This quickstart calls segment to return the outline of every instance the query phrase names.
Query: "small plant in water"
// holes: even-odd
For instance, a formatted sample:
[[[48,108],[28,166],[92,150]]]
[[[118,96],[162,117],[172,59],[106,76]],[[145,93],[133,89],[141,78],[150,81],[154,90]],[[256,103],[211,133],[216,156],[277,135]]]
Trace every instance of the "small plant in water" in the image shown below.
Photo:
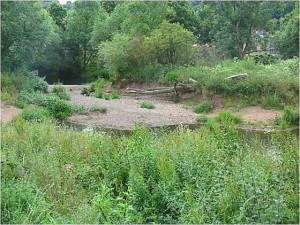
[[[140,108],[154,109],[155,107],[155,105],[151,102],[143,102],[140,106]]]

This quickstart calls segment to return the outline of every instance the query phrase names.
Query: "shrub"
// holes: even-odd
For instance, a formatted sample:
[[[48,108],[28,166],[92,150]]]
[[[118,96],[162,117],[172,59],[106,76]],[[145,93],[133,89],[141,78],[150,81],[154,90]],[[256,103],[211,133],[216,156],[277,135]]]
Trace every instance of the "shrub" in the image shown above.
[[[96,91],[95,93],[95,97],[98,98],[103,98],[104,94],[102,91]]]
[[[120,94],[117,92],[112,92],[111,97],[113,99],[120,99]]]
[[[282,119],[287,125],[292,126],[298,126],[299,124],[299,110],[295,109],[291,107],[285,107],[284,110],[283,114]]]
[[[221,111],[215,119],[218,122],[226,124],[239,124],[243,122],[242,118],[240,116],[236,115],[231,112],[227,110],[222,110],[224,111]]]
[[[21,116],[24,120],[29,121],[41,122],[44,121],[50,117],[50,115],[49,111],[43,108],[27,108],[29,109],[24,109],[21,114]]]
[[[107,108],[102,106],[94,105],[92,105],[90,109],[91,112],[97,112],[106,113],[107,112]]]
[[[110,100],[111,98],[112,97],[108,94],[104,94],[103,97],[105,100]]]
[[[155,105],[151,102],[142,102],[142,105],[141,103],[140,108],[154,109],[155,107]]]
[[[35,188],[27,181],[22,181],[17,180],[13,181],[5,181],[1,180],[1,224],[20,224],[24,223],[33,224],[41,224],[46,215],[50,210],[50,206],[45,201],[44,193],[39,190]]]
[[[53,88],[52,94],[53,93],[59,97],[60,99],[69,100],[70,98],[70,96],[65,89],[61,84],[57,84],[59,85],[55,85]]]
[[[210,112],[213,108],[213,104],[210,102],[205,101],[205,102],[202,103],[194,107],[193,111],[196,113],[206,113]]]
[[[57,119],[62,120],[66,119],[68,117],[72,114],[73,110],[73,108],[71,104],[64,100],[57,98],[53,96],[49,96],[51,97],[48,99],[46,107],[49,111],[52,116]]]
[[[72,107],[73,109],[73,113],[84,114],[85,113],[85,109],[82,105],[78,105],[74,104]]]
[[[48,84],[45,80],[45,77],[42,78],[38,76],[38,75],[37,71],[28,71],[24,72],[25,77],[23,87],[24,90],[32,91],[40,91],[46,93],[48,88]]]
[[[2,73],[1,80],[1,100],[8,100],[10,99],[20,91],[24,82],[24,77],[16,74],[10,73]]]
[[[199,115],[198,119],[197,117],[197,122],[207,122],[208,121],[208,117],[207,116],[202,114],[203,115]]]
[[[96,81],[92,83],[92,90],[94,90],[96,92],[101,92],[103,91],[104,83],[105,85],[105,80],[100,78],[101,79],[99,79]]]

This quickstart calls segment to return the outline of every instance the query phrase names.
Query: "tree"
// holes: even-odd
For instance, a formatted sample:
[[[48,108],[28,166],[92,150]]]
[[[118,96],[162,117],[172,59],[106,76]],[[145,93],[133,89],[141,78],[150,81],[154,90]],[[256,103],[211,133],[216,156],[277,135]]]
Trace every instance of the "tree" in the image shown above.
[[[67,10],[66,9],[62,7],[62,5],[56,2],[52,2],[48,8],[47,10],[52,18],[55,22],[57,26],[64,30],[65,30],[65,27],[64,20],[67,14]]]
[[[196,39],[192,32],[185,29],[178,23],[172,24],[163,21],[159,29],[154,30],[146,40],[149,50],[153,57],[158,63],[163,64],[168,64],[173,66],[177,66],[191,63],[194,59],[194,50],[193,45],[196,41]]]
[[[297,4],[293,11],[281,19],[280,26],[280,30],[275,33],[275,38],[274,36],[275,44],[283,58],[291,58],[295,56],[299,56],[299,4]]]
[[[66,22],[66,31],[67,39],[75,45],[76,45],[80,53],[80,60],[82,71],[86,71],[88,65],[91,61],[91,59],[95,56],[96,50],[91,44],[91,39],[93,28],[94,22],[100,6],[99,2],[93,1],[75,1],[74,9],[67,15]]]
[[[209,3],[215,12],[215,16],[217,21],[213,31],[213,39],[217,46],[222,50],[228,53],[229,56],[243,58],[246,53],[251,49],[254,40],[252,34],[255,28],[265,28],[268,21],[272,18],[272,14],[276,5],[270,2],[257,2],[239,1],[234,2],[217,2]]]
[[[58,38],[57,34],[55,33],[53,20],[49,15],[46,10],[43,9],[40,2],[21,2],[2,2],[1,4],[2,8],[1,13],[1,54],[2,59],[1,64],[2,70],[7,70],[11,71],[16,70],[22,67],[30,67],[35,63],[39,55],[43,53],[47,46],[51,44],[54,39]]]
[[[119,79],[121,75],[123,75],[125,71],[127,71],[129,64],[128,60],[129,54],[130,49],[129,46],[130,37],[126,35],[122,34],[116,34],[111,41],[107,41],[102,43],[99,47],[99,58],[104,62],[104,66],[111,74],[115,76],[116,79]]]

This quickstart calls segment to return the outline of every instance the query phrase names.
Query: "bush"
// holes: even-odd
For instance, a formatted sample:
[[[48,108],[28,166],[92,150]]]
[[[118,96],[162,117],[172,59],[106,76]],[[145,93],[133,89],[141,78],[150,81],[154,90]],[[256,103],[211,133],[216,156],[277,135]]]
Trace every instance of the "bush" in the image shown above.
[[[218,122],[225,124],[241,124],[243,121],[241,117],[232,113],[232,112],[226,110],[222,110],[224,111],[221,111],[215,119]]]
[[[98,92],[102,92],[103,91],[104,83],[105,85],[105,80],[103,79],[98,79],[98,80],[92,83],[92,88],[91,86],[92,91]]]
[[[283,114],[282,119],[284,122],[285,123],[290,126],[298,126],[299,124],[299,110],[295,109],[291,107],[285,107],[284,110]]]
[[[111,97],[113,99],[120,99],[120,94],[117,92],[112,92]]]
[[[24,223],[33,224],[41,224],[46,216],[46,214],[50,211],[50,207],[45,200],[44,193],[33,187],[29,182],[25,181],[17,181],[19,180],[11,181],[5,181],[1,180],[1,224],[20,224]]]
[[[53,93],[59,97],[60,99],[69,100],[70,98],[70,96],[65,89],[61,84],[58,84],[54,86],[52,92]]]
[[[96,91],[95,93],[95,97],[98,98],[103,98],[104,94],[102,91]]]
[[[24,81],[25,81],[23,85],[23,89],[29,91],[40,91],[46,93],[48,89],[48,84],[45,80],[45,77],[42,78],[38,76],[38,75],[37,71],[28,71],[24,72],[25,77]]]
[[[149,102],[143,102],[140,106],[140,108],[154,109],[155,107],[155,105],[153,103]]]
[[[208,121],[208,117],[205,115],[199,115],[198,119],[197,117],[197,122],[204,122],[204,123]]]
[[[102,106],[92,105],[90,109],[91,112],[97,112],[106,113],[107,112],[107,108]]]
[[[255,63],[260,64],[267,65],[275,63],[278,58],[275,56],[268,54],[266,55],[257,55],[253,56],[253,58],[255,62]]]
[[[24,77],[16,74],[10,73],[2,73],[1,80],[1,100],[9,100],[20,91],[24,82]]]
[[[46,107],[49,111],[51,115],[52,116],[57,119],[62,120],[66,119],[68,117],[72,114],[73,110],[73,108],[71,104],[64,100],[57,98],[53,96],[49,96],[51,97],[47,99],[47,103]]]
[[[103,97],[105,100],[110,100],[111,98],[112,97],[108,94],[104,94]]]
[[[24,109],[21,114],[21,117],[26,121],[31,121],[40,122],[44,121],[49,118],[50,118],[50,114],[49,111],[43,108],[27,108],[29,109]]]
[[[196,113],[206,113],[210,112],[213,108],[213,104],[210,102],[205,101],[205,102],[202,103],[194,107],[193,111]]]

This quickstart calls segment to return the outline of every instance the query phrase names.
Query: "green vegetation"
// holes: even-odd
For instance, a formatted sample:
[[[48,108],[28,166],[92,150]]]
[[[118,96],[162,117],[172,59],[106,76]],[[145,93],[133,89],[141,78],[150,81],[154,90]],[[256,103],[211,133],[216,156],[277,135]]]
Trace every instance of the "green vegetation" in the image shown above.
[[[58,84],[54,86],[53,89],[52,93],[54,93],[56,95],[61,99],[68,100],[70,100],[70,96],[69,95],[66,91],[64,87],[63,88],[62,84]]]
[[[94,105],[92,105],[90,109],[91,112],[97,112],[106,113],[107,112],[107,108],[102,106]]]
[[[25,121],[29,121],[40,122],[44,121],[50,118],[50,114],[48,110],[44,108],[27,108],[22,111],[21,116]]]
[[[111,98],[114,99],[120,99],[120,94],[117,92],[112,92],[111,94]]]
[[[206,113],[210,112],[213,108],[213,104],[211,102],[205,101],[200,104],[194,107],[193,111],[196,113],[200,114],[201,113]]]
[[[224,124],[241,124],[243,121],[241,117],[232,113],[232,112],[226,110],[222,110],[224,111],[221,111],[215,119],[218,122]]]
[[[294,108],[290,106],[284,108],[283,115],[279,123],[282,127],[291,126],[299,126],[299,108]]]
[[[134,129],[131,135],[115,137],[90,131],[78,132],[61,127],[54,126],[51,122],[37,123],[17,119],[13,123],[3,124],[1,145],[2,173],[1,223],[63,223],[219,223],[297,223],[299,219],[299,211],[298,140],[296,136],[278,134],[273,135],[269,146],[271,153],[259,139],[243,141],[236,130],[229,126],[221,128],[215,124],[197,131],[180,128],[173,132],[153,133],[147,130],[139,128]]]
[[[202,122],[206,123],[208,121],[208,117],[206,115],[202,114],[198,116],[197,121],[198,122]]]
[[[155,107],[155,105],[151,102],[142,102],[140,106],[140,108],[154,109]]]
[[[297,104],[299,100],[298,94],[299,92],[299,59],[297,58],[286,60],[282,60],[270,65],[266,65],[256,64],[253,59],[250,57],[241,61],[225,60],[212,67],[205,66],[187,67],[181,67],[176,70],[179,75],[180,73],[180,81],[186,81],[190,78],[197,79],[199,92],[203,92],[203,88],[215,94],[220,94],[225,97],[234,98],[247,101],[251,105],[261,104],[268,108],[283,108],[285,104]],[[227,77],[238,73],[247,73],[248,77],[244,80],[239,81],[227,80],[223,79]]]

